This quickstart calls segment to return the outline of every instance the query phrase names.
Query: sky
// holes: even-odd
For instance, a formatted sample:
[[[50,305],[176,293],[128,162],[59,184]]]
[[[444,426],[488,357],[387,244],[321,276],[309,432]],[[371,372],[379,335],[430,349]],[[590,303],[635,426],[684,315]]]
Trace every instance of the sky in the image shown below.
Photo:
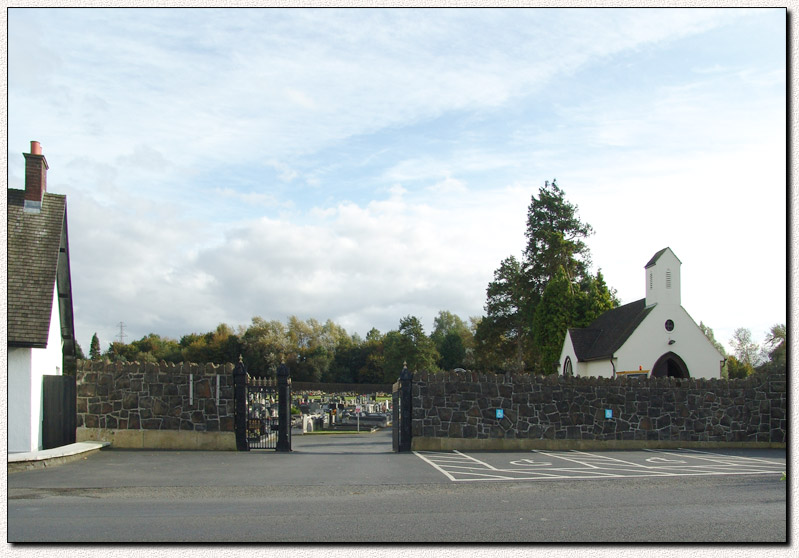
[[[24,157],[33,139],[40,142],[49,166],[47,191],[66,195],[76,336],[85,353],[95,332],[104,349],[124,331],[127,343],[151,333],[174,338],[214,330],[219,323],[247,327],[254,316],[285,322],[289,316],[335,322],[352,334],[397,329],[401,317],[418,316],[428,334],[439,311],[448,310],[465,319],[485,315],[486,287],[504,258],[523,255],[528,205],[546,180],[554,179],[594,233],[587,241],[593,263],[624,304],[645,297],[644,264],[668,245],[682,262],[682,305],[697,323],[703,322],[728,349],[735,328],[746,327],[760,343],[771,325],[787,322],[786,15],[785,9],[118,9],[8,9],[8,185],[24,189]]]

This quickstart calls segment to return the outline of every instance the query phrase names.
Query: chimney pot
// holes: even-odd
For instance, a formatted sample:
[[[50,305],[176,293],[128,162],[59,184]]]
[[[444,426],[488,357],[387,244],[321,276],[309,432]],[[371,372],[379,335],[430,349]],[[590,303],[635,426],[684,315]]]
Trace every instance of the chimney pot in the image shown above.
[[[40,155],[42,154],[41,147],[40,143],[37,141],[31,141],[31,150],[31,154]]]

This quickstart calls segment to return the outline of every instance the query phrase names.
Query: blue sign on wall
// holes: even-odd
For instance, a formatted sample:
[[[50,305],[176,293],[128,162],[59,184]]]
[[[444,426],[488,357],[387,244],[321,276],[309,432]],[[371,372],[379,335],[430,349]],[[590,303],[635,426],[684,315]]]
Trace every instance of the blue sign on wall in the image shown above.
[[[504,418],[504,410],[502,409],[497,409],[496,412],[496,417],[497,419],[501,419]]]
[[[605,418],[607,419],[611,419],[612,417],[612,409],[606,409],[605,412]]]

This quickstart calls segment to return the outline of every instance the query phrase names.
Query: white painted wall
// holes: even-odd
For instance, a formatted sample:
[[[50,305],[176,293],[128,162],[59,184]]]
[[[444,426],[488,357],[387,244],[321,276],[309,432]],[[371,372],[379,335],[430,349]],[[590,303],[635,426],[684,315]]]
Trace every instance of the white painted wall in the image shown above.
[[[646,292],[646,307],[655,304],[666,304],[681,305],[681,263],[671,249],[667,248],[654,265],[645,269]]]
[[[31,415],[31,348],[16,348],[8,347],[8,452],[26,452],[31,451],[31,432],[28,419]]]
[[[571,338],[567,331],[560,357],[558,374],[562,375],[564,371],[564,364],[567,357],[571,358],[574,376],[589,376],[612,377],[614,369],[609,358],[597,361],[583,362],[578,362]]]
[[[672,352],[680,356],[685,363],[692,378],[720,378],[722,356],[702,332],[692,318],[680,305],[658,304],[633,333],[624,345],[617,352],[616,371],[637,370],[641,367],[651,371],[658,359],[664,354]],[[670,318],[675,324],[673,332],[666,332],[665,323]],[[668,341],[675,341],[671,346]]]
[[[54,284],[51,317],[47,347],[43,349],[25,349],[9,348],[8,374],[9,378],[9,452],[21,452],[36,451],[42,448],[42,432],[43,406],[42,387],[44,375],[62,375],[63,349],[60,330],[60,314],[57,293]],[[14,356],[12,365],[12,352]]]

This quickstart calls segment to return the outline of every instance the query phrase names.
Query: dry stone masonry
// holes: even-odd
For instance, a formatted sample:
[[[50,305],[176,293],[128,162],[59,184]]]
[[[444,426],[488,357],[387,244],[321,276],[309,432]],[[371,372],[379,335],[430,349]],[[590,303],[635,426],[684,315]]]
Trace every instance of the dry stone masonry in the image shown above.
[[[175,364],[165,363],[116,363],[89,361],[80,361],[76,375],[78,427],[114,430],[161,430],[219,432],[234,432],[234,420],[233,365],[202,365],[187,363]]]
[[[786,378],[784,373],[766,376],[758,375],[742,380],[704,380],[663,378],[645,380],[547,376],[482,374],[470,372],[430,373],[422,372],[414,375],[412,391],[414,447],[422,447],[420,438],[477,439],[632,441],[713,442],[724,443],[751,442],[783,444],[787,441]]]

